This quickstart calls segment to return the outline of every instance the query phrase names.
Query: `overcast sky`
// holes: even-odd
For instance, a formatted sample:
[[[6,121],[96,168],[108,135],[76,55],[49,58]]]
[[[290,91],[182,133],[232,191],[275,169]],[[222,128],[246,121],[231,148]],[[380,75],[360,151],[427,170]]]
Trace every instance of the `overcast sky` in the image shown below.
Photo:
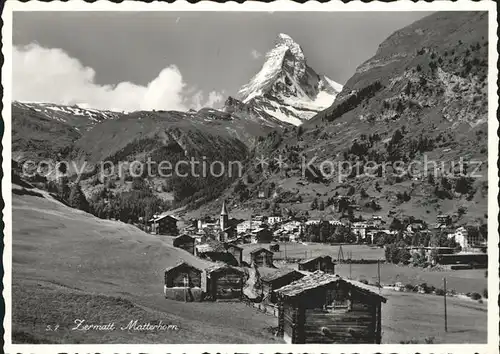
[[[16,100],[50,102],[66,104],[86,104],[91,107],[124,110],[147,109],[182,109],[220,105],[228,95],[234,95],[262,66],[266,52],[272,48],[278,33],[286,33],[302,46],[308,63],[315,71],[343,84],[352,76],[357,66],[372,56],[381,42],[395,31],[429,14],[429,12],[319,12],[315,13],[283,12],[266,13],[180,12],[14,12],[13,33],[13,95]]]

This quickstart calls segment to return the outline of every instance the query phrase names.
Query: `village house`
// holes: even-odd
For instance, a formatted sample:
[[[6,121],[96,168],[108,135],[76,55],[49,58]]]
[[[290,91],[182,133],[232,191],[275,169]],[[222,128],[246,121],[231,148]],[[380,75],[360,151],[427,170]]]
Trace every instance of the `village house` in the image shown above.
[[[444,225],[445,226],[450,225],[452,220],[450,215],[443,214],[439,214],[441,215],[438,215],[436,219],[437,219],[437,223],[440,225]]]
[[[302,271],[306,271],[313,272],[319,270],[328,273],[335,274],[335,264],[330,256],[318,256],[308,259],[299,262],[298,269]]]
[[[237,265],[240,266],[242,265],[242,257],[243,249],[235,244],[233,243],[225,243],[224,245],[227,252],[231,254],[237,262]]]
[[[244,275],[243,271],[235,267],[230,266],[226,264],[218,264],[206,269],[206,298],[213,300],[232,300],[241,299],[243,291]]]
[[[373,227],[377,228],[381,227],[384,222],[383,218],[380,216],[373,215],[371,219],[371,223]]]
[[[472,246],[475,242],[475,240],[471,240],[469,236],[468,232],[466,228],[462,226],[462,227],[457,228],[454,233],[452,233],[448,234],[448,238],[453,238],[457,244],[459,244],[463,251],[464,250],[465,250]]]
[[[369,343],[380,344],[382,331],[381,322],[381,304],[386,302],[385,298],[379,295],[370,287],[362,283],[342,278],[336,275],[324,273],[319,271],[300,279],[275,291],[278,299],[278,333],[288,344],[322,343],[326,344],[335,343],[346,343],[350,344],[359,343]]]
[[[217,220],[214,220],[209,217],[206,217],[206,218],[198,220],[197,225],[198,231],[208,230],[212,230],[218,228],[219,226],[219,224]]]
[[[216,262],[222,262],[231,265],[235,266],[239,265],[238,259],[230,252],[226,248],[225,244],[217,240],[210,240],[203,244],[195,245],[195,256],[203,259],[207,259]]]
[[[265,218],[263,215],[257,215],[253,217],[255,221],[263,223]]]
[[[261,278],[263,294],[263,301],[272,303],[276,303],[277,299],[275,291],[280,288],[304,277],[305,275],[293,269],[285,268],[281,268],[271,273],[263,276]]]
[[[328,221],[331,225],[336,226],[343,226],[344,224],[339,220],[333,219],[335,220],[330,220]]]
[[[192,254],[194,254],[195,240],[196,239],[186,234],[184,234],[177,237],[173,240],[173,245],[174,247],[183,249],[188,252]]]
[[[147,222],[150,224],[151,232],[152,234],[165,235],[170,235],[174,236],[178,234],[178,230],[177,225],[178,219],[170,215],[160,215],[154,217]]]
[[[366,231],[368,226],[366,223],[360,222],[356,222],[351,225],[351,229],[354,234],[356,236],[358,244],[361,240],[365,240],[366,238]]]
[[[273,259],[274,253],[271,251],[262,247],[258,247],[260,248],[255,249],[250,252],[250,262],[252,265],[256,265],[258,267],[274,267],[273,263]]]
[[[237,224],[236,229],[238,234],[248,233],[256,229],[258,229],[262,228],[263,222],[261,221],[249,220],[247,220]]]
[[[409,224],[406,229],[407,232],[412,233],[421,231],[425,229],[425,225],[423,223],[419,222],[416,222]]]
[[[252,231],[252,236],[251,243],[268,243],[272,242],[273,238],[273,234],[272,233],[269,229],[265,228],[259,228],[261,229],[256,229]]]
[[[164,292],[165,298],[181,301],[185,301],[189,302],[196,301],[203,301],[204,284],[203,271],[200,269],[185,262],[180,262],[180,263],[172,267],[166,269],[164,275]]]
[[[237,244],[246,244],[251,243],[252,235],[250,234],[243,234],[239,235],[230,242]]]
[[[284,219],[280,216],[269,216],[267,219],[267,223],[270,225],[274,225],[282,222],[283,220]]]
[[[294,232],[301,232],[302,230],[302,224],[298,221],[297,221],[293,220],[295,221],[290,221],[281,225],[281,229],[285,230],[283,231]]]

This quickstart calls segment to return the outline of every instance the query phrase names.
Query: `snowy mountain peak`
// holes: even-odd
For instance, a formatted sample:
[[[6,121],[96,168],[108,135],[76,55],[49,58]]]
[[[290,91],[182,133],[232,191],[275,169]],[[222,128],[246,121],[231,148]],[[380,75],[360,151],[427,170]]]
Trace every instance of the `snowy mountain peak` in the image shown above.
[[[298,43],[294,41],[291,37],[286,34],[280,33],[277,38],[275,48],[278,47],[287,47],[291,52],[297,59],[305,61],[305,57],[303,53],[302,49]]]
[[[241,88],[237,96],[240,101],[266,113],[266,117],[270,115],[279,120],[297,125],[310,118],[320,111],[330,106],[338,93],[342,90],[342,86],[323,75],[319,75],[311,68],[307,64],[306,58],[300,45],[287,34],[280,33],[275,42],[275,47],[266,54],[264,63],[260,71],[252,78],[250,82]]]

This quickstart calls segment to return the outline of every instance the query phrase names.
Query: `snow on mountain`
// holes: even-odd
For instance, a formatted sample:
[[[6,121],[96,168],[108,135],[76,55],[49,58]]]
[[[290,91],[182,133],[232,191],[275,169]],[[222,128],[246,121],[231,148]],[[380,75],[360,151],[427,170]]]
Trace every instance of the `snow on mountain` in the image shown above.
[[[72,106],[49,103],[31,102],[24,102],[16,101],[12,104],[20,109],[36,111],[50,119],[69,124],[78,130],[82,129],[87,130],[91,129],[95,125],[105,120],[118,118],[122,113],[111,111],[80,107],[79,105],[72,105]]]
[[[245,85],[240,90],[237,96],[239,101],[246,105],[247,110],[251,110],[255,113],[265,112],[265,115],[260,114],[261,119],[266,120],[271,116],[280,121],[299,126],[303,121],[311,118],[317,113],[330,106],[339,92],[342,90],[342,86],[324,75],[319,75],[308,65],[302,49],[291,37],[285,34],[279,34],[274,48],[266,54],[266,59],[260,71]]]

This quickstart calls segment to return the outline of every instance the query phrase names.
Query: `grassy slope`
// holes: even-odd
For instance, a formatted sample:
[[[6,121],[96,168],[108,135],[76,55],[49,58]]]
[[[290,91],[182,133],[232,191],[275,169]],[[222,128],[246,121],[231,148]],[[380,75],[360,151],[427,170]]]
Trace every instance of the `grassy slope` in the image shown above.
[[[163,269],[176,263],[182,259],[201,267],[210,265],[184,251],[174,249],[164,241],[126,224],[99,219],[80,211],[68,208],[48,198],[14,195],[13,202],[13,323],[14,341],[46,340],[67,343],[81,342],[92,343],[112,342],[215,343],[262,343],[275,341],[265,329],[273,324],[270,317],[255,312],[241,304],[222,303],[210,304],[187,304],[163,299]],[[84,318],[93,323],[105,323],[112,321],[124,325],[133,318],[146,323],[160,320],[180,326],[180,331],[174,333],[162,332],[147,334],[137,332],[127,335],[120,331],[105,333],[97,332],[77,333],[68,331],[76,318]],[[45,332],[45,325],[60,323],[59,333]]]
[[[448,320],[448,332],[444,332],[444,312],[443,297],[440,296],[392,292],[383,290],[381,294],[387,298],[387,303],[382,305],[382,343],[398,343],[403,340],[415,339],[420,343],[424,343],[424,337],[435,337],[434,343],[487,343],[487,309],[485,304],[453,298],[448,298],[447,304]]]
[[[74,142],[81,137],[80,132],[73,127],[65,123],[48,118],[43,114],[33,110],[21,108],[12,104],[12,143],[13,157],[19,159],[54,158],[58,152],[71,149]]]

